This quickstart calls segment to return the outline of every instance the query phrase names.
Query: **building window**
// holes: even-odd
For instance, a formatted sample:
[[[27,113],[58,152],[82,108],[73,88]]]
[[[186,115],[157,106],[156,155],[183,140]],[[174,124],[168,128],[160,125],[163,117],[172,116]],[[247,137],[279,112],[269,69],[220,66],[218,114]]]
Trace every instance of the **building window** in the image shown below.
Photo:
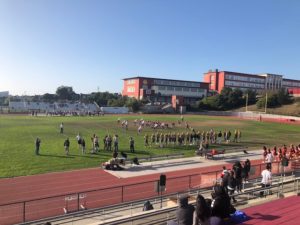
[[[127,84],[135,84],[135,80],[133,79],[129,80],[127,80]]]
[[[129,92],[135,92],[135,87],[128,87],[127,90],[127,92],[131,93]]]

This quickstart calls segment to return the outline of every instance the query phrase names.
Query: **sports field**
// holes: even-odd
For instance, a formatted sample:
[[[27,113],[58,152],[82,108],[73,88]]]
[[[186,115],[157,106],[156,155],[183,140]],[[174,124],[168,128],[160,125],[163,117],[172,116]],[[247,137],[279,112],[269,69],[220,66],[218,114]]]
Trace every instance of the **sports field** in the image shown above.
[[[195,146],[170,146],[162,148],[156,146],[144,148],[144,136],[146,132],[150,135],[156,131],[165,133],[170,132],[187,132],[184,122],[181,126],[177,122],[181,117],[177,115],[106,115],[102,117],[52,117],[38,116],[38,117],[14,115],[0,115],[0,132],[1,136],[0,147],[0,177],[9,177],[50,172],[92,167],[97,167],[102,162],[106,161],[111,157],[112,153],[103,150],[103,144],[102,140],[106,134],[119,134],[119,151],[123,151],[127,153],[130,158],[134,156],[140,157],[150,155],[158,155],[179,152],[183,152],[187,156],[194,155]],[[242,120],[236,118],[226,117],[215,117],[205,116],[187,115],[183,118],[189,125],[197,131],[208,131],[211,129],[218,131],[228,129],[233,133],[235,129],[240,129],[242,133],[242,143],[237,143],[223,144],[216,146],[210,146],[210,148],[225,149],[229,149],[233,146],[246,146],[257,149],[265,145],[269,146],[287,144],[299,144],[299,125]],[[155,131],[151,128],[144,128],[139,136],[137,131],[138,127],[134,125],[133,120],[142,118],[146,120],[166,122],[170,125],[174,122],[176,128],[160,129]],[[100,149],[100,153],[94,154],[89,153],[92,146],[91,137],[94,133],[99,137]],[[82,154],[78,147],[75,136],[79,133],[86,140],[87,154]],[[35,140],[37,136],[41,139],[41,148],[39,157],[35,155]],[[70,139],[70,155],[66,156],[64,150],[63,143],[68,136]],[[136,153],[132,154],[129,151],[129,136],[134,137]],[[128,120],[129,124],[128,130],[122,129],[120,124],[116,123],[119,117],[121,120]],[[59,126],[62,121],[64,124],[64,134],[59,134]]]

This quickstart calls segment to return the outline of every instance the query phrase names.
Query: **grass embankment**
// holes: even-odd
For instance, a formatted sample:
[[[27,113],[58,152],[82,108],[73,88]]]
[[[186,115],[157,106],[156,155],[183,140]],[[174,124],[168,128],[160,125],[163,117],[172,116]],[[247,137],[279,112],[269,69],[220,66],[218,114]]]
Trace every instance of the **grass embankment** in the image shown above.
[[[267,108],[267,113],[270,114],[284,115],[291,116],[295,116],[300,117],[300,98],[296,98],[294,102],[295,103],[280,106],[280,107],[271,108]],[[265,109],[257,109],[256,105],[252,105],[248,106],[248,111],[259,112],[265,112]],[[240,108],[233,110],[235,111],[245,112],[245,107],[242,107]]]

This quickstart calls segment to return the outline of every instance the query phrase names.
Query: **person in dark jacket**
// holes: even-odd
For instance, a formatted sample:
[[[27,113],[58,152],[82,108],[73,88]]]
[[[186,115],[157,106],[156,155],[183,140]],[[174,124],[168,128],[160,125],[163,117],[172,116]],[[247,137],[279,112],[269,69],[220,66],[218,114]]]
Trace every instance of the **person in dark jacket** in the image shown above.
[[[213,187],[213,191],[212,196],[213,199],[211,205],[211,210],[212,216],[218,217],[222,219],[227,218],[229,218],[231,212],[231,208],[230,199],[228,195],[223,187],[218,185]]]
[[[64,142],[64,146],[65,152],[68,157],[69,153],[70,142],[68,137]]]
[[[236,187],[236,178],[234,176],[234,171],[231,170],[229,174],[228,180],[228,184],[227,188],[229,193],[229,195],[233,195],[235,191]],[[235,204],[236,200],[234,196],[232,196],[232,199]]]
[[[210,224],[211,212],[210,206],[209,206],[204,198],[200,193],[197,197],[196,202],[196,209],[194,213],[193,221],[193,225],[204,225]]]
[[[179,201],[179,207],[176,212],[176,216],[178,225],[191,225],[193,224],[193,220],[194,206],[188,204],[188,196],[186,195],[182,195],[184,196],[180,196]]]
[[[154,209],[153,206],[150,202],[151,201],[146,201],[144,204],[143,211],[153,210]]]
[[[242,188],[242,166],[240,162],[238,161],[236,161],[232,168],[234,172],[236,181],[236,188],[238,192],[241,192]]]
[[[251,164],[249,159],[245,159],[247,160],[245,161],[242,169],[242,176],[244,180],[245,183],[248,182],[249,175],[251,167]]]
[[[227,169],[223,169],[222,176],[222,182],[221,184],[223,185],[221,185],[225,190],[228,194],[228,190],[227,188],[228,184],[229,172]]]
[[[40,145],[41,141],[39,137],[37,137],[35,143],[35,148],[36,146],[35,153],[37,155],[39,155],[40,147]]]

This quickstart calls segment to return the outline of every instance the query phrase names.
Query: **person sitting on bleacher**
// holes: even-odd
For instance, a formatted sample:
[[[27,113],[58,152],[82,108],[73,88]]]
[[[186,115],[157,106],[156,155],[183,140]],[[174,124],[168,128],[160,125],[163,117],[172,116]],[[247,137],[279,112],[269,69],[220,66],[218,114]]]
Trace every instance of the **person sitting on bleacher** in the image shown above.
[[[211,208],[212,216],[218,217],[222,219],[226,219],[230,217],[230,213],[234,213],[235,210],[234,207],[232,207],[230,203],[230,199],[227,193],[223,187],[218,185],[217,185],[213,187],[212,198]]]
[[[144,203],[143,210],[144,211],[153,210],[154,208],[152,204],[151,204],[149,200],[148,200]]]
[[[179,201],[179,207],[176,212],[176,217],[178,225],[191,225],[193,224],[193,220],[194,206],[188,203],[188,196],[186,195],[182,195],[184,196],[180,196]]]
[[[202,195],[200,193],[197,197],[196,202],[196,208],[194,212],[193,219],[193,225],[211,225],[212,223],[211,219],[213,219],[211,216],[211,212],[210,205],[208,205],[206,201]],[[216,217],[215,218],[221,222],[221,219]]]

